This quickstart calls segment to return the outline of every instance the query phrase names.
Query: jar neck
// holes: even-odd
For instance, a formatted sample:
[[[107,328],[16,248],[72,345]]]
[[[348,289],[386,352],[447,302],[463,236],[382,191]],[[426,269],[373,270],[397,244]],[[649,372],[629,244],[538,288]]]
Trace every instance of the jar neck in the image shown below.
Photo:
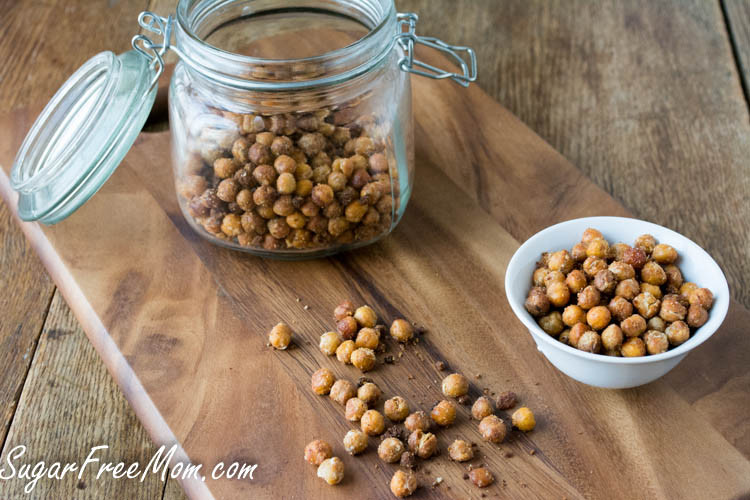
[[[275,10],[281,6],[279,0],[180,0],[177,10],[177,20],[175,32],[175,49],[190,70],[215,83],[242,90],[268,91],[304,90],[336,85],[356,79],[381,65],[392,51],[399,27],[393,0],[285,0],[282,5],[286,9],[302,9],[346,16],[360,23],[370,30],[367,34],[348,46],[313,57],[301,59],[268,59],[241,55],[214,47],[204,40],[218,27],[234,20]]]

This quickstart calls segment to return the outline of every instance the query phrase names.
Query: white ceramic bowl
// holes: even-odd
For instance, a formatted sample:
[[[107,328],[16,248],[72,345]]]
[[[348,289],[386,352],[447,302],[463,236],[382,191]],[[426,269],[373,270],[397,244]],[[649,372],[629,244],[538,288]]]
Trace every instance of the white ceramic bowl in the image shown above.
[[[655,224],[635,219],[616,217],[591,217],[567,221],[550,227],[532,236],[514,254],[507,268],[505,279],[506,296],[515,314],[528,329],[539,349],[554,366],[567,375],[585,384],[606,388],[631,388],[654,381],[672,369],[692,350],[708,339],[720,326],[724,320],[728,310],[730,299],[727,281],[718,264],[698,245],[680,234]],[[560,342],[543,331],[523,306],[531,285],[531,276],[542,253],[571,248],[579,241],[584,230],[590,227],[598,229],[610,243],[623,242],[632,245],[637,236],[647,233],[653,235],[659,243],[665,243],[674,247],[679,255],[678,264],[686,281],[692,281],[711,290],[715,298],[707,323],[695,331],[685,343],[662,354],[633,358],[614,357],[584,352]]]

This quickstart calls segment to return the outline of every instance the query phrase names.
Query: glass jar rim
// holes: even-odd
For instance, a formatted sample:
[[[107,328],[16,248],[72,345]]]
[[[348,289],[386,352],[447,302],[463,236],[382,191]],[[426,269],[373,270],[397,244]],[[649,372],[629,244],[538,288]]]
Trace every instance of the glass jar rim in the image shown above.
[[[270,91],[277,90],[297,90],[339,84],[357,77],[378,66],[390,52],[397,40],[397,16],[394,0],[370,0],[341,2],[351,8],[346,15],[367,27],[368,33],[347,46],[311,57],[286,59],[272,59],[243,55],[221,49],[207,42],[199,35],[198,30],[215,10],[242,0],[180,0],[177,7],[175,36],[176,43],[172,48],[189,67],[212,80],[233,87],[250,90]],[[298,77],[294,80],[262,79],[253,74],[252,69],[283,70],[296,67],[306,68],[315,67],[326,67],[330,70],[307,78]],[[303,8],[314,9],[319,12],[342,13],[331,8],[330,2],[321,2],[327,5],[315,9],[308,0]],[[368,13],[376,18],[364,19],[367,14],[363,9],[369,6],[377,9]],[[270,10],[266,9],[256,12],[260,13]],[[196,13],[198,7],[202,8]]]

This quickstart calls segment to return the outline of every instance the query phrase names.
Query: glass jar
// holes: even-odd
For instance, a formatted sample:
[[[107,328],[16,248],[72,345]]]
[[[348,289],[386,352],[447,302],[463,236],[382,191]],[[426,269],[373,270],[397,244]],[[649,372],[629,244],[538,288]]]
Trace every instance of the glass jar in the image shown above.
[[[191,228],[215,244],[264,256],[290,259],[321,256],[369,244],[390,233],[402,217],[411,193],[414,174],[414,142],[409,72],[436,78],[450,78],[464,86],[476,79],[476,62],[472,49],[450,46],[436,39],[416,36],[416,14],[397,14],[392,0],[180,0],[175,17],[164,18],[144,12],[139,19],[140,25],[164,38],[158,45],[142,34],[133,39],[133,53],[139,55],[150,72],[140,67],[136,78],[142,82],[152,75],[141,108],[150,109],[156,80],[164,66],[163,57],[170,48],[180,56],[168,90],[173,170],[179,205]],[[414,59],[415,44],[425,44],[451,55],[462,73],[447,72]],[[97,176],[68,176],[68,184],[103,177],[99,184],[76,190],[92,195],[119,162],[121,155]],[[38,168],[30,165],[28,151],[24,162],[17,160],[21,188],[37,184],[29,179]],[[48,107],[56,105],[58,114],[65,114],[64,98],[56,96]],[[87,87],[72,94],[88,95],[88,101],[98,101]],[[122,112],[121,108],[104,104],[104,111]],[[41,216],[38,208],[33,215],[44,222],[58,222]],[[72,86],[92,84],[79,76]],[[463,50],[470,56],[467,64],[459,53]],[[103,85],[115,78],[113,69]],[[73,210],[87,199],[68,206]],[[68,142],[56,149],[70,150]],[[40,206],[38,198],[26,204]]]

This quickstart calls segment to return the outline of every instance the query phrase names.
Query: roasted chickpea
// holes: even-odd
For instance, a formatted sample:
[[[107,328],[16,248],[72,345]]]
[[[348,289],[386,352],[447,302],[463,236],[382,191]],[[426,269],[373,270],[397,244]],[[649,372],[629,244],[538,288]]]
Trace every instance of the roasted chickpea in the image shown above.
[[[593,286],[589,285],[579,292],[577,296],[577,300],[578,306],[585,310],[588,310],[599,305],[601,300],[601,294],[598,289]]]
[[[586,352],[595,353],[599,353],[601,349],[602,344],[600,335],[594,331],[587,331],[582,335],[577,344],[578,349]]]
[[[442,393],[447,397],[452,397],[456,398],[468,394],[469,384],[467,378],[462,375],[457,373],[453,373],[445,377],[442,382]]]
[[[355,342],[356,347],[363,347],[374,350],[377,348],[380,341],[380,335],[378,331],[373,328],[366,327],[359,330]]]
[[[586,253],[588,257],[592,257],[596,258],[603,259],[607,258],[609,251],[609,244],[605,239],[601,238],[591,240],[586,247]]]
[[[335,485],[341,482],[344,477],[344,463],[337,457],[332,457],[323,461],[319,466],[317,472],[317,476],[325,481],[330,485]]]
[[[376,436],[382,434],[385,430],[385,420],[382,414],[376,410],[370,409],[363,414],[360,420],[360,424],[362,431],[371,436]]]
[[[646,320],[654,316],[659,312],[660,306],[660,301],[650,293],[644,292],[635,297],[632,302],[634,307],[642,317],[643,316]]]
[[[443,400],[434,406],[431,412],[431,418],[438,425],[443,427],[451,425],[455,421],[456,415],[456,405],[452,402],[447,400]]]
[[[384,461],[388,463],[397,463],[406,449],[401,440],[393,437],[387,437],[382,441],[378,447],[378,456]]]
[[[319,395],[324,395],[329,394],[330,391],[335,382],[335,376],[328,368],[321,368],[312,374],[311,381],[312,391]]]
[[[326,441],[320,440],[314,440],[305,447],[304,456],[305,460],[310,464],[318,466],[325,460],[332,456],[332,448]]]
[[[345,407],[345,418],[350,421],[359,421],[368,408],[366,403],[357,397],[353,397],[347,401]]]
[[[705,324],[708,320],[708,312],[704,308],[697,304],[691,304],[688,310],[687,317],[687,322],[691,327],[695,328],[699,328]]]
[[[626,336],[631,337],[636,337],[640,335],[645,331],[647,326],[646,321],[643,317],[637,314],[635,314],[623,320],[620,324],[620,327],[622,331]]]
[[[564,283],[566,277],[562,272],[558,271],[551,271],[544,277],[544,287],[548,287],[556,283]]]
[[[400,342],[407,342],[412,338],[413,334],[413,328],[411,324],[407,321],[403,319],[395,319],[391,325],[390,330],[390,335],[395,339]],[[544,297],[546,300],[546,295]]]
[[[340,343],[336,350],[336,356],[339,361],[346,364],[351,364],[351,354],[356,348],[354,341],[350,340],[347,340]]]
[[[331,187],[326,184],[318,184],[313,187],[311,194],[311,198],[313,202],[317,205],[322,208],[326,207],[331,204],[334,200],[334,193]]]
[[[482,419],[479,425],[479,431],[484,440],[495,443],[501,443],[505,438],[507,433],[507,429],[504,422],[500,418],[495,415],[489,415]]]
[[[353,316],[355,308],[353,303],[349,300],[343,300],[334,310],[334,320],[338,321],[348,316]]]
[[[563,330],[558,337],[558,341],[569,345],[570,339],[570,328]]]
[[[494,481],[494,477],[490,471],[485,467],[473,468],[469,473],[469,477],[473,484],[479,488],[485,488],[491,485]]]
[[[645,282],[640,282],[640,290],[642,294],[648,292],[656,298],[661,299],[663,294],[660,287],[655,285],[650,284]]]
[[[664,321],[672,323],[671,322],[684,320],[687,314],[687,308],[680,303],[677,295],[668,295],[662,300],[659,315]]]
[[[242,231],[241,220],[240,216],[236,214],[228,214],[223,217],[221,224],[221,230],[226,236],[233,237],[240,235]]]
[[[640,357],[646,355],[646,347],[644,341],[639,337],[629,337],[623,344],[621,348],[621,353],[623,357]]]
[[[582,262],[587,258],[586,251],[586,246],[582,243],[578,243],[573,246],[571,252],[571,256],[575,262]]]
[[[709,289],[705,288],[698,288],[691,291],[688,295],[688,300],[690,305],[697,305],[701,307],[706,310],[708,310],[712,307],[713,301],[713,294]]]
[[[620,296],[613,297],[608,306],[607,306],[610,312],[612,317],[617,321],[622,321],[633,314],[633,306],[629,301],[624,298]]]
[[[399,396],[396,396],[385,401],[384,406],[384,413],[392,422],[400,422],[407,418],[410,412],[409,406],[405,399]]]
[[[654,316],[648,320],[647,325],[647,330],[656,330],[662,332],[666,331],[667,323],[662,318],[658,316]]]
[[[676,346],[680,345],[689,339],[690,335],[690,330],[688,324],[682,321],[676,321],[667,327],[665,331],[669,342],[671,345]]]
[[[699,288],[698,285],[692,282],[684,282],[681,286],[679,291],[680,295],[685,296],[683,297],[689,298],[690,293],[695,290]]]
[[[604,349],[608,351],[616,350],[621,347],[623,340],[623,333],[620,327],[614,324],[611,324],[601,332],[601,343]]]
[[[667,280],[666,274],[663,268],[657,263],[653,261],[646,262],[641,270],[641,280],[647,283],[658,286],[663,285]]]
[[[524,432],[529,432],[534,429],[536,424],[535,417],[533,413],[529,408],[525,407],[521,407],[513,413],[512,418],[512,422],[513,426]]]
[[[235,173],[241,166],[237,161],[231,158],[218,158],[213,162],[214,172],[216,176],[223,179],[232,177]]]
[[[411,432],[418,430],[425,432],[429,430],[431,426],[431,421],[429,417],[422,411],[418,411],[409,415],[406,419],[404,423],[406,429]]]
[[[422,459],[427,459],[434,455],[437,451],[438,443],[435,435],[429,432],[424,432],[420,430],[416,430],[409,435],[408,440],[408,446],[410,450]]]
[[[574,268],[574,261],[573,259],[567,250],[561,250],[550,254],[548,261],[548,268],[554,271],[558,271],[565,274],[569,273]]]
[[[480,421],[486,417],[492,414],[493,410],[492,408],[492,404],[489,398],[482,396],[477,399],[472,406],[471,412],[473,418]]]
[[[652,235],[648,234],[644,234],[638,237],[637,237],[634,243],[634,247],[638,248],[645,252],[648,256],[652,253],[656,245],[656,239]]]
[[[673,264],[677,260],[678,256],[677,252],[672,246],[665,244],[659,244],[654,247],[652,254],[653,259],[660,264]]]
[[[372,349],[366,348],[357,348],[351,353],[350,360],[352,365],[364,372],[369,371],[375,367],[376,359],[375,353]]]
[[[371,382],[367,382],[360,386],[357,392],[357,397],[369,405],[373,405],[379,400],[382,395],[382,392],[377,385]]]
[[[648,330],[643,337],[647,352],[652,355],[666,352],[669,346],[669,342],[666,333],[655,330]]]
[[[341,342],[339,335],[335,332],[327,332],[320,336],[319,349],[325,354],[330,356],[335,354],[336,350],[339,346]]]
[[[286,350],[292,340],[292,330],[286,323],[279,323],[275,326],[274,326],[269,334],[269,342],[274,349],[281,350]]]
[[[625,252],[631,246],[621,242],[619,242],[611,246],[610,251],[611,256],[613,257],[615,261],[623,261],[623,257]]]
[[[593,278],[599,271],[604,270],[608,268],[606,261],[600,258],[596,257],[588,257],[584,262],[582,266],[583,271],[588,277]]]
[[[548,285],[546,293],[550,303],[558,308],[566,305],[570,298],[570,291],[567,285],[563,282],[555,282]]]
[[[570,272],[566,278],[565,282],[570,290],[571,293],[577,293],[584,289],[587,285],[587,280],[584,273],[577,269]]]
[[[538,321],[539,326],[547,333],[553,336],[557,336],[564,328],[564,324],[562,320],[562,317],[559,311],[554,311],[542,317]]]
[[[341,334],[342,338],[346,340],[350,340],[354,338],[358,330],[358,326],[357,322],[354,318],[350,316],[346,316],[337,322],[337,331]]]
[[[582,234],[581,243],[586,246],[593,240],[598,239],[602,239],[603,237],[602,233],[598,230],[593,228],[587,228]]]
[[[576,305],[568,305],[564,310],[562,314],[562,320],[565,325],[571,327],[577,323],[586,322],[586,312],[580,307]]]
[[[622,261],[632,266],[635,270],[639,270],[646,264],[647,260],[647,255],[642,249],[638,248],[630,247],[630,248],[623,250]]]
[[[505,391],[498,396],[496,402],[497,408],[500,410],[506,410],[515,407],[517,402],[517,398],[516,394],[512,391]]]
[[[611,315],[609,309],[605,306],[595,306],[588,311],[586,315],[586,321],[593,330],[601,330],[609,324],[611,320]]]
[[[347,380],[343,379],[338,379],[330,389],[330,398],[343,406],[347,403],[348,400],[356,396],[356,390],[353,384]]]
[[[607,294],[611,294],[615,289],[617,285],[617,280],[615,276],[612,272],[607,269],[599,271],[595,276],[594,281],[594,286],[601,292]]]
[[[545,279],[547,275],[551,272],[548,268],[544,267],[540,267],[535,270],[532,276],[532,282],[534,286],[541,287],[545,287]]]
[[[472,448],[470,444],[464,440],[456,439],[448,448],[449,455],[452,460],[459,462],[464,462],[470,460],[474,457],[474,453]]]
[[[610,264],[608,269],[614,276],[618,281],[622,281],[628,279],[635,278],[635,271],[632,266],[623,262],[615,261]]]
[[[568,341],[569,345],[573,347],[577,347],[579,341],[583,334],[590,330],[589,325],[584,323],[577,323],[570,329]]]
[[[223,201],[227,202],[231,202],[235,201],[237,195],[240,189],[239,185],[233,178],[229,178],[221,181],[218,186],[216,193],[217,197]]]
[[[346,434],[343,440],[345,450],[352,455],[356,455],[362,452],[367,448],[368,442],[367,436],[364,432],[357,430],[349,430]]]
[[[412,495],[418,486],[417,476],[412,471],[407,471],[397,470],[394,474],[391,480],[390,485],[391,492],[398,498],[403,498]]]
[[[680,270],[675,264],[669,264],[663,267],[667,277],[666,284],[667,288],[670,293],[678,293],[680,288],[683,283],[683,278],[682,274]]]
[[[615,295],[622,297],[630,301],[634,299],[640,293],[640,285],[636,279],[627,279],[620,282],[617,286],[615,290]]]
[[[356,320],[360,327],[367,327],[371,328],[375,326],[377,322],[377,317],[373,309],[368,306],[361,306],[355,310],[353,317]]]

